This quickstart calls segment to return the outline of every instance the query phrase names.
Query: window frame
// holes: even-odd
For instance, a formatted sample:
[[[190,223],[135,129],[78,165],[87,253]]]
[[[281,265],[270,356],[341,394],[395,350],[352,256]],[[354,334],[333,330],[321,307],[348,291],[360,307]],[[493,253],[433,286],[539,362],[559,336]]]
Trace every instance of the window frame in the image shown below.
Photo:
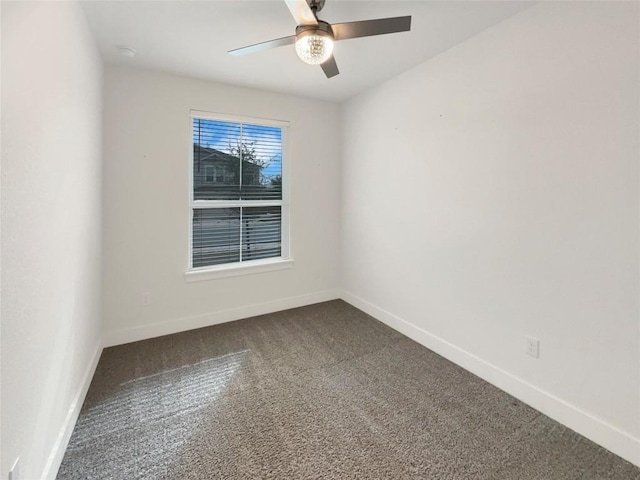
[[[291,268],[293,264],[290,247],[290,202],[289,133],[290,123],[286,121],[215,113],[196,110],[190,110],[189,121],[189,165],[188,234],[187,269],[185,276],[186,282],[205,280]],[[282,136],[282,200],[194,200],[194,186],[193,123],[195,118],[209,120],[281,128]],[[242,261],[201,267],[193,267],[193,213],[195,209],[221,208],[260,207],[263,206],[281,206],[281,256],[263,259]]]

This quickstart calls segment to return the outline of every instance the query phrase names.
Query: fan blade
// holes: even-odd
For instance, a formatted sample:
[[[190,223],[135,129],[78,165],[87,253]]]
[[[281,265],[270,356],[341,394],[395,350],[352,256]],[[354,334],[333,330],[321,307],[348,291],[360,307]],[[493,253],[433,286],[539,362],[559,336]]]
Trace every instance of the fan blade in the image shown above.
[[[313,12],[305,0],[284,0],[291,13],[295,20],[297,25],[317,25],[318,22]]]
[[[334,35],[334,40],[342,40],[370,36],[408,31],[411,29],[411,16],[397,17],[363,21],[349,22],[331,25]]]
[[[235,56],[251,53],[273,48],[294,44],[296,39],[296,36],[290,36],[263,42],[252,45],[229,51],[228,53]]]
[[[330,58],[321,64],[321,67],[325,74],[327,78],[331,78],[339,74],[339,71],[333,54]]]

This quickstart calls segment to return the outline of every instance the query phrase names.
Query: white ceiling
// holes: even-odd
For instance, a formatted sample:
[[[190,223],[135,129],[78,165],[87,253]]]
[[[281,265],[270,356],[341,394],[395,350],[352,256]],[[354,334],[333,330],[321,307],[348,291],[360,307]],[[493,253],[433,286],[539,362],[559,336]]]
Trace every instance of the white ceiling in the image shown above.
[[[109,63],[124,64],[226,83],[333,101],[343,101],[361,92],[417,65],[529,6],[530,2],[508,1],[468,1],[328,0],[319,17],[330,23],[337,23],[394,16],[413,15],[411,32],[348,40],[336,43],[334,54],[341,74],[327,80],[320,67],[307,65],[297,59],[293,45],[238,57],[228,55],[227,50],[293,34],[296,24],[283,0],[246,1],[242,0],[222,1],[85,1],[83,6],[104,58]],[[119,55],[117,46],[133,47],[138,53],[133,59]]]

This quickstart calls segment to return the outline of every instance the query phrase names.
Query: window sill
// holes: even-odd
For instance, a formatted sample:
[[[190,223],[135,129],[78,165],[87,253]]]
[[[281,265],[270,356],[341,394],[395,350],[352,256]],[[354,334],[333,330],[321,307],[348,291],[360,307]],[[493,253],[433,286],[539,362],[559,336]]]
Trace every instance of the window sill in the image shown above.
[[[203,281],[236,276],[253,274],[281,270],[293,268],[294,260],[290,258],[288,259],[273,259],[248,262],[241,264],[226,265],[211,267],[205,267],[188,271],[184,274],[186,283]]]

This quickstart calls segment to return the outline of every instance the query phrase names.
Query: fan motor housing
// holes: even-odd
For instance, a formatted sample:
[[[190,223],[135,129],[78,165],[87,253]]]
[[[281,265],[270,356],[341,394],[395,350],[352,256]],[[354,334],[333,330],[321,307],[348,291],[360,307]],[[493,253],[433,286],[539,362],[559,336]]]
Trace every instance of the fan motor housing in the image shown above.
[[[318,20],[318,25],[301,25],[296,28],[296,36],[298,39],[308,35],[314,34],[316,35],[327,36],[333,39],[334,37],[333,31],[330,24],[324,21]]]

